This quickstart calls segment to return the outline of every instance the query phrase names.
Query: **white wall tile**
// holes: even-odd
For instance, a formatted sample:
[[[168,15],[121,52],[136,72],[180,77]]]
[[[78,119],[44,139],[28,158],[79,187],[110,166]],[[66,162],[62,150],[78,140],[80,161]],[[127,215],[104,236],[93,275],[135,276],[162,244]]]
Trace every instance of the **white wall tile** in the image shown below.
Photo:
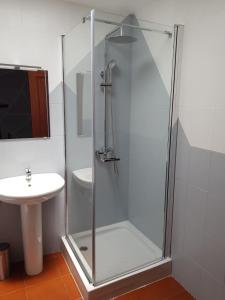
[[[51,136],[60,136],[64,135],[64,120],[63,107],[63,103],[51,103],[50,106],[50,128]]]
[[[176,172],[175,174],[176,178],[181,179],[188,179],[189,168],[190,162],[190,156],[191,148],[183,129],[180,123],[178,123],[178,129],[177,146],[176,165]]]
[[[63,95],[62,82],[59,83],[61,84],[59,84],[53,89],[49,95],[49,102],[50,104],[59,103],[63,103]]]
[[[185,221],[184,223],[185,217],[185,203],[187,200],[187,187],[185,183],[185,180],[181,180],[177,179],[175,184],[176,188],[175,187],[174,204],[173,220],[172,245],[172,254],[174,258],[179,257],[184,255],[184,239]]]
[[[203,239],[203,243],[201,259],[200,263],[202,267],[208,271],[219,283],[224,284],[225,284],[225,262],[224,258],[225,248],[225,244],[223,241],[219,240],[213,236],[206,234],[204,234]]]
[[[188,171],[188,184],[192,185],[204,190],[208,190],[209,179],[210,167],[211,152],[207,150],[203,150],[199,148],[193,147],[191,147],[190,154],[190,159]]]
[[[193,261],[190,257],[186,256],[181,256],[183,257],[176,258],[174,259],[173,264],[172,273],[175,278],[197,299],[199,299],[199,296],[201,291],[201,287],[198,285],[196,285],[196,282],[200,283],[201,282],[202,274],[202,270],[200,266]]]
[[[1,162],[1,169],[0,176],[1,178],[8,177],[15,175],[23,175],[26,167],[30,166],[33,172],[33,173],[46,172],[58,172],[63,175],[64,169],[64,143],[63,136],[56,136],[49,139],[32,139],[11,141],[7,141],[1,142],[0,153],[0,157],[4,158]]]
[[[225,109],[220,108],[219,110],[218,108],[214,110],[212,125],[213,132],[213,136],[211,150],[221,153],[225,153],[225,139],[223,138],[225,135],[225,128],[224,123],[225,117],[224,119],[225,113]]]
[[[211,150],[212,136],[212,126],[213,114],[214,110],[211,108],[200,107],[202,108],[195,107],[181,106],[179,113],[180,124],[189,143],[193,147],[207,149]]]
[[[225,154],[216,152],[212,152],[210,165],[209,180],[209,184],[208,189],[210,193],[215,195],[215,197],[220,198],[224,198],[225,200]]]
[[[213,300],[211,299],[218,300],[224,300],[225,298],[225,285],[217,282],[207,271],[203,270],[202,273],[202,277],[200,287],[200,293],[198,298],[196,299],[201,300]]]
[[[201,259],[203,247],[204,222],[205,220],[205,210],[207,198],[207,192],[193,186],[189,185],[187,193],[187,200],[184,205],[185,213],[185,217],[183,220],[185,228],[184,237],[184,251],[186,255],[192,257],[193,260],[199,263]]]
[[[225,243],[225,221],[224,223],[225,215],[225,198],[219,194],[217,193],[211,193],[209,192],[208,194],[206,208],[206,213],[204,226],[205,228],[205,233],[211,236],[213,236],[218,240],[220,240]]]

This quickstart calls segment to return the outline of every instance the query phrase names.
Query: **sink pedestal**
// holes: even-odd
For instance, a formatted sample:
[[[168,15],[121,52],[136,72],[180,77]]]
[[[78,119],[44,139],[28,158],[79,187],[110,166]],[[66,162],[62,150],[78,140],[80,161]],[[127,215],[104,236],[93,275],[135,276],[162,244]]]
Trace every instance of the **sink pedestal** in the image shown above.
[[[20,205],[21,209],[22,233],[25,265],[26,273],[31,276],[39,274],[43,269],[43,256],[42,233],[42,207],[41,203],[53,198],[63,189],[65,182],[61,176],[55,173],[45,173],[41,174],[33,174],[31,179],[27,180],[27,177],[23,176],[12,177],[10,178],[0,179],[0,201],[10,204]]]
[[[22,204],[21,207],[22,234],[23,240],[24,256],[26,273],[29,275],[36,275],[43,271],[43,257],[42,234],[42,209],[41,204],[36,204],[30,205]]]

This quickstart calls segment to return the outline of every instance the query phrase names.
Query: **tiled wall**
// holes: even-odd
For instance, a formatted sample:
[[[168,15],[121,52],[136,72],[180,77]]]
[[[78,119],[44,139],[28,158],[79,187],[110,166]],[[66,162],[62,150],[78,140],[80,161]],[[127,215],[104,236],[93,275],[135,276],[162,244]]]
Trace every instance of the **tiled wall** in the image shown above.
[[[10,63],[41,66],[49,71],[50,112],[51,130],[51,138],[48,140],[30,140],[0,141],[0,178],[25,174],[24,170],[27,166],[31,167],[33,173],[44,172],[57,172],[64,176],[64,140],[63,117],[63,105],[61,79],[61,46],[60,35],[68,31],[81,22],[81,17],[87,14],[87,9],[82,8],[73,4],[62,1],[38,0],[4,0],[0,2],[0,34],[1,38],[0,53],[0,63]],[[64,230],[64,195],[63,192],[55,199],[51,200],[43,205],[43,218],[44,248],[45,252],[55,251],[59,249],[59,236],[63,234]],[[22,258],[22,243],[20,223],[20,214],[19,207],[0,203],[0,240],[8,241],[11,245],[12,249],[12,259],[17,260]]]
[[[153,21],[169,24],[178,23],[185,24],[181,76],[179,120],[178,150],[175,195],[175,204],[173,234],[173,275],[199,300],[225,300],[225,167],[225,61],[224,57],[225,49],[225,1],[177,0],[162,0],[152,2],[148,8],[140,9],[138,16]]]

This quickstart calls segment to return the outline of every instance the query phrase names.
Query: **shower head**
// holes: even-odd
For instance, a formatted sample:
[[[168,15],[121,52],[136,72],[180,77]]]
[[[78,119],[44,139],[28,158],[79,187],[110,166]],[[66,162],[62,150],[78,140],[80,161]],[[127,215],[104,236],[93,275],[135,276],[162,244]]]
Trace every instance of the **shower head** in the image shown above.
[[[126,44],[135,42],[138,39],[130,35],[124,34],[123,26],[122,26],[120,27],[116,30],[116,31],[120,30],[119,34],[114,34],[115,35],[109,34],[107,37],[107,39],[111,42],[121,44]],[[114,32],[115,32],[114,30],[113,34]]]
[[[131,36],[126,35],[120,36],[122,35],[115,35],[117,36],[113,36],[109,38],[109,41],[114,42],[112,43],[125,44],[132,43],[136,41],[137,39]]]

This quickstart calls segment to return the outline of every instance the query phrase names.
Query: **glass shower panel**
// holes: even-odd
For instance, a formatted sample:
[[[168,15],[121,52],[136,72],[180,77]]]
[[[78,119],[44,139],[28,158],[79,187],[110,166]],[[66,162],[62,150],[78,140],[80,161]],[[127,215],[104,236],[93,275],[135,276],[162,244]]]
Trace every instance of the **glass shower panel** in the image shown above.
[[[75,29],[63,37],[64,84],[65,104],[66,147],[66,172],[67,194],[67,238],[75,254],[89,279],[92,280],[92,232],[93,212],[92,189],[93,191],[92,176],[92,170],[93,144],[92,130],[93,108],[91,94],[91,72],[90,23],[80,23]]]
[[[173,32],[171,27],[140,21],[133,14],[124,18],[98,13],[96,17],[95,28],[95,47],[94,51],[95,73],[95,171],[95,267],[94,282],[98,284],[151,264],[163,258],[165,226],[166,187],[166,180],[170,116],[170,89],[172,73],[173,35],[168,34],[167,31]],[[119,26],[97,21],[99,19],[133,25],[131,26]],[[137,26],[153,29],[155,31],[142,30]]]

